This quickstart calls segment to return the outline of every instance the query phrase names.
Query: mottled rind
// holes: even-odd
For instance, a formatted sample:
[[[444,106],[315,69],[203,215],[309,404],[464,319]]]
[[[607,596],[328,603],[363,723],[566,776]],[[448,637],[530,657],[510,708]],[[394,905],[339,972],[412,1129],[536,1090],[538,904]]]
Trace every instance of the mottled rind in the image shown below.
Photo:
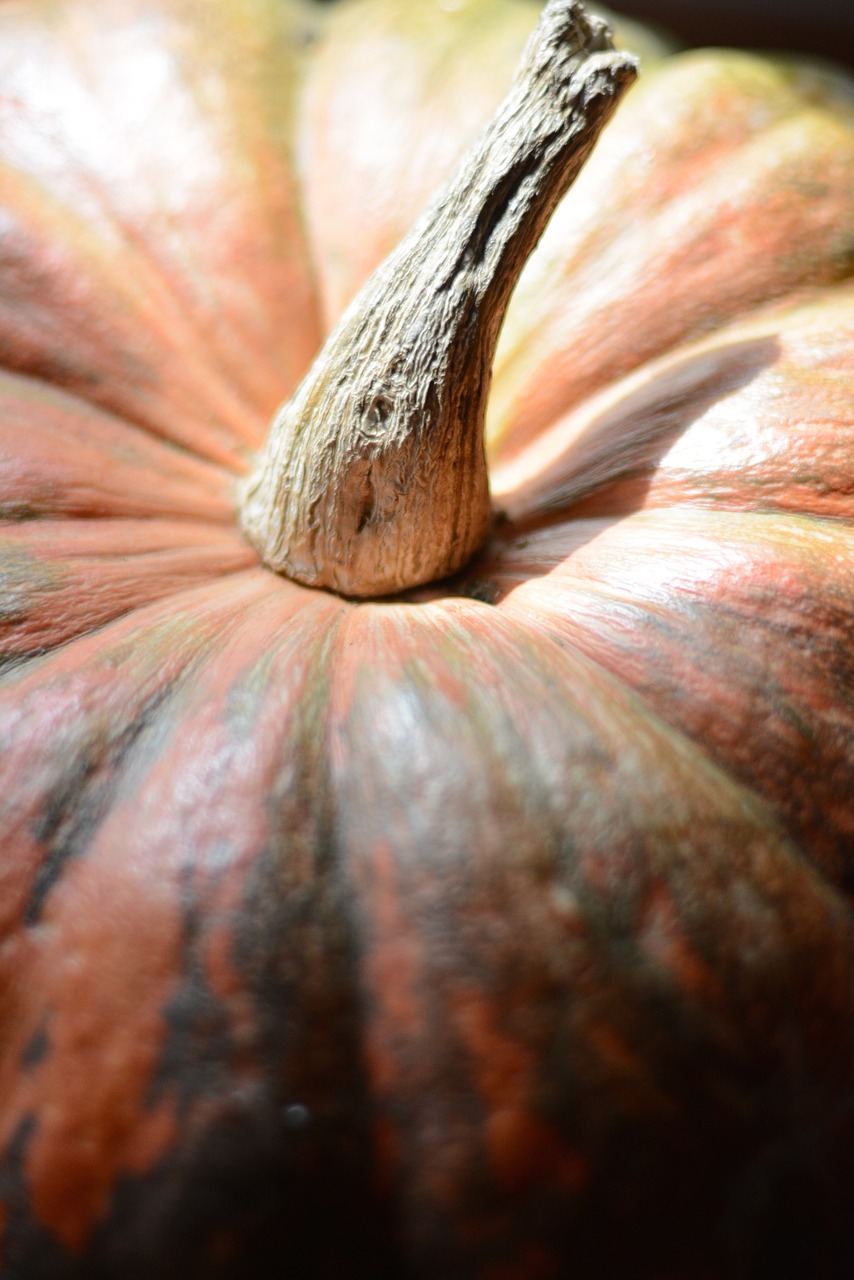
[[[529,0],[471,0],[457,9],[393,0],[318,7],[295,0],[38,0],[0,5],[0,1132],[0,1272],[12,1280],[254,1280],[286,1271],[301,1280],[781,1280],[847,1280],[854,1271],[852,821],[854,766],[851,161],[850,91],[833,72],[718,51],[651,60],[522,279],[504,332],[492,400],[492,488],[506,516],[476,564],[392,604],[351,604],[268,573],[236,529],[232,496],[276,404],[293,389],[350,292],[373,270],[498,99],[534,15]],[[391,132],[381,152],[371,122],[386,117]]]

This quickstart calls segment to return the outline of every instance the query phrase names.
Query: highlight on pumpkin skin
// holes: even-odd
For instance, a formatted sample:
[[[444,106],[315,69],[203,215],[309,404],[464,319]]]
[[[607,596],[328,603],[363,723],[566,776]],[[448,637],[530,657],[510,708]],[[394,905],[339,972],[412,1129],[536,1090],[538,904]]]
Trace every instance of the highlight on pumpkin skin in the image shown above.
[[[487,393],[497,337],[513,286],[556,206],[584,164],[598,136],[638,69],[634,57],[614,51],[607,25],[587,15],[579,0],[549,0],[527,45],[516,77],[497,113],[431,207],[354,300],[292,400],[278,413],[258,466],[240,492],[243,528],[268,566],[307,585],[328,587],[355,597],[390,594],[447,576],[467,562],[489,534],[491,517],[483,436]]]
[[[854,883],[854,828],[849,781],[854,735],[854,700],[840,675],[851,668],[849,639],[854,621],[849,595],[838,585],[854,583],[854,534],[849,523],[787,513],[685,505],[566,520],[529,533],[509,532],[479,564],[499,611],[536,627],[616,674],[665,722],[676,727],[737,780],[767,800],[784,827],[829,880],[849,892]],[[755,726],[762,724],[763,751],[755,750]]]
[[[260,447],[269,415],[304,374],[322,334],[301,223],[297,177],[289,146],[280,145],[295,129],[296,67],[308,9],[285,0],[228,0],[203,6],[192,0],[35,0],[0,6],[0,156],[4,249],[19,269],[4,274],[0,300],[0,347],[14,368],[51,382],[225,467],[243,469],[247,450]]]
[[[564,414],[505,463],[494,466],[490,476],[496,501],[513,521],[539,524],[571,506],[576,518],[689,502],[750,509],[789,510],[836,518],[851,515],[851,487],[847,462],[851,457],[854,410],[850,390],[854,369],[854,282],[790,302],[761,309],[746,320],[721,327],[713,336],[679,347],[622,378]]]
[[[848,210],[854,197],[854,105],[849,84],[834,70],[795,59],[768,60],[746,52],[694,50],[664,61],[640,79],[628,110],[618,113],[567,200],[562,203],[521,276],[497,348],[487,425],[487,447],[491,468],[506,466],[572,408],[653,358],[770,303],[847,277],[854,259],[854,230]]]

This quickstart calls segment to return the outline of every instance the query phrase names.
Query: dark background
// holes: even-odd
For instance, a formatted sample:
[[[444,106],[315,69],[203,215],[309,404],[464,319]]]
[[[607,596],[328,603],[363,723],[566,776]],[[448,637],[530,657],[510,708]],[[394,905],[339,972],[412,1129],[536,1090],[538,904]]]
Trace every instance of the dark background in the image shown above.
[[[615,11],[665,26],[689,44],[724,44],[794,50],[822,54],[854,67],[854,0],[606,0]]]
[[[773,50],[790,50],[823,55],[854,68],[854,0],[603,0],[614,11],[664,26],[688,44],[710,45],[719,44]],[[589,0],[591,7],[595,10],[595,0]]]

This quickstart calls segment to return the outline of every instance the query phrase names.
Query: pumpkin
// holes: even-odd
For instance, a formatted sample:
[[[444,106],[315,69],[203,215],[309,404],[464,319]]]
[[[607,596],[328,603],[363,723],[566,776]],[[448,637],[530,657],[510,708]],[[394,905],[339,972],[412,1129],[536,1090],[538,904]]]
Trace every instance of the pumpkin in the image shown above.
[[[380,333],[478,279],[467,237],[514,217],[519,200],[545,208],[515,254],[510,292],[504,241],[480,240],[490,313],[442,394],[478,432],[497,339],[486,424],[491,504],[447,564],[363,589],[343,578],[307,586],[263,563],[273,558],[252,514],[264,441],[341,316],[401,285],[401,264],[458,197],[434,195],[505,95],[539,8],[525,0],[7,0],[0,9],[0,1228],[4,1274],[13,1279],[849,1276],[854,1263],[854,97],[843,73],[800,59],[672,49],[664,39],[617,20],[618,43],[640,53],[642,72],[565,199],[534,168],[547,145],[489,151],[510,169],[487,190],[477,164],[419,289],[386,307]],[[429,541],[466,514],[484,447],[472,447],[470,474],[431,437],[418,438],[418,482],[404,493],[403,468],[377,473],[397,355],[380,380],[337,351],[334,392],[357,399],[367,439],[341,491],[352,538],[454,481],[447,504],[412,526]],[[573,0],[552,0],[542,19],[564,24],[549,64],[585,80],[566,109],[606,116],[633,73]],[[556,96],[539,105],[548,139],[558,136]]]

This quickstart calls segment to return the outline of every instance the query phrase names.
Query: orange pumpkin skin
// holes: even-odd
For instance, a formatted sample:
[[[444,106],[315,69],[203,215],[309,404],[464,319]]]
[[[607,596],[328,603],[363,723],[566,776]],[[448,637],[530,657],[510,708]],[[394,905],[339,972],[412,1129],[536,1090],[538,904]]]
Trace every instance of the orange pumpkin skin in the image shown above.
[[[516,293],[496,361],[489,436],[495,502],[507,515],[484,554],[457,579],[392,601],[356,604],[293,584],[263,569],[235,525],[233,488],[344,303],[399,236],[502,93],[535,7],[512,0],[471,0],[459,7],[371,0],[326,11],[274,0],[9,0],[0,10],[0,623],[0,929],[0,1273],[17,1279],[253,1276],[463,1278],[849,1276],[854,1260],[851,1096],[854,1083],[854,685],[850,643],[854,606],[854,124],[849,85],[829,69],[720,53],[645,54],[645,73],[547,232]]]

